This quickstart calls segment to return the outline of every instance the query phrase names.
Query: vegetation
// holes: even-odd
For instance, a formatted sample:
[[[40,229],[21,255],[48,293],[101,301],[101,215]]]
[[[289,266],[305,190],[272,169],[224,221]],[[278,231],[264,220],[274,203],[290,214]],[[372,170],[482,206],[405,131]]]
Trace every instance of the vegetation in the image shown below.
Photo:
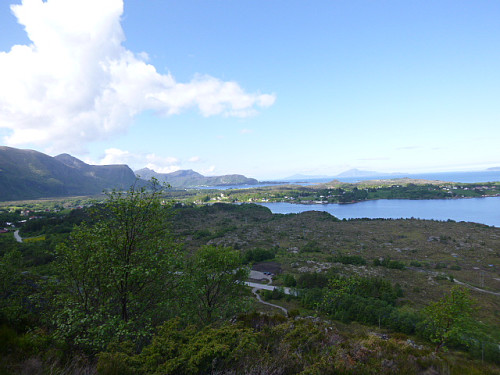
[[[69,342],[92,349],[101,350],[110,342],[111,338],[122,340],[150,335],[152,328],[168,317],[168,301],[173,297],[168,293],[176,283],[175,271],[178,266],[179,256],[168,235],[168,207],[162,206],[158,198],[159,192],[154,189],[150,192],[142,188],[137,190],[133,187],[127,192],[113,192],[109,194],[107,203],[96,208],[92,218],[95,224],[89,225],[85,223],[75,227],[67,243],[62,243],[56,247],[56,266],[59,271],[55,299],[57,304],[54,322],[57,334]]]
[[[291,185],[280,185],[246,189],[226,190],[222,193],[218,190],[191,191],[177,197],[189,202],[200,204],[219,202],[281,202],[309,204],[314,203],[348,203],[379,199],[442,199],[500,196],[500,182],[474,183],[457,183],[438,181],[404,179],[364,181],[357,183],[343,183],[335,180],[329,183],[305,186]]]
[[[16,149],[10,147],[0,146],[0,163],[2,170],[0,177],[0,189],[2,193],[1,200],[29,199],[37,198],[100,194],[104,189],[119,188],[125,188],[134,182],[135,178],[133,171],[126,165],[91,166],[66,154],[52,157],[36,151]]]
[[[70,210],[61,202],[16,203],[0,212],[0,227],[9,227],[9,232],[0,235],[0,343],[0,373],[103,374],[268,374],[358,374],[393,373],[500,374],[500,326],[498,286],[500,263],[500,229],[477,224],[415,220],[358,220],[340,221],[325,213],[309,212],[293,215],[273,215],[266,208],[252,204],[196,206],[169,203],[158,184],[151,191],[137,187],[125,192],[109,192],[106,201]],[[244,284],[251,266],[273,273],[274,291],[260,291],[263,299],[286,308],[289,316],[275,315],[277,309],[257,302]],[[16,242],[11,231],[16,230],[33,241]]]

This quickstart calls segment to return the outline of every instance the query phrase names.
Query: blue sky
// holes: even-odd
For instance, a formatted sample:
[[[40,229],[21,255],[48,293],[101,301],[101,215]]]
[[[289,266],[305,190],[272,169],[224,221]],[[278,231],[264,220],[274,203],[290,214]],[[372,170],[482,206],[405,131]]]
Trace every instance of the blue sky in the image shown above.
[[[500,165],[500,1],[249,1],[84,0],[10,1],[0,4],[0,100],[0,133],[2,144],[56,154],[66,152],[92,163],[128,163],[134,170],[146,166],[164,172],[190,168],[207,175],[238,173],[261,179],[279,178],[298,173],[314,175],[333,175],[351,168],[389,172],[416,172],[477,170]]]

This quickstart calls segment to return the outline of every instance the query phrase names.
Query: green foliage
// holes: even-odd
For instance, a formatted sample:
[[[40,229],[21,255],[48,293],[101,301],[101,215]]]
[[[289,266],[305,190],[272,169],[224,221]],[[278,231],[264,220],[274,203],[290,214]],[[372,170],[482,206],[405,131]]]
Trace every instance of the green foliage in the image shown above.
[[[310,289],[304,290],[299,293],[299,297],[302,305],[306,308],[311,309],[317,309],[319,304],[323,301],[324,295],[323,289],[317,288],[314,288]]]
[[[270,260],[275,258],[275,253],[273,250],[269,250],[261,248],[255,248],[249,250],[245,252],[243,258],[243,262],[246,264],[255,262],[259,262],[267,260]]]
[[[285,287],[295,287],[297,284],[297,282],[295,278],[292,274],[283,274],[281,277],[282,282]]]
[[[401,288],[397,285],[393,286],[389,281],[378,278],[354,277],[333,277],[330,281],[328,289],[324,291],[322,300],[318,306],[320,310],[330,315],[332,318],[346,322],[354,320],[362,323],[375,324],[381,324],[388,327],[400,330],[406,333],[414,333],[415,327],[419,320],[419,316],[415,314],[400,311],[396,308],[395,304],[398,297],[402,296]]]
[[[183,310],[188,314],[189,318],[203,324],[207,324],[230,316],[242,310],[247,305],[244,296],[247,290],[243,282],[247,280],[249,273],[249,269],[243,266],[239,252],[227,247],[209,246],[207,245],[196,251],[194,255],[188,259],[186,268],[182,276],[183,299],[188,308]]]
[[[139,362],[134,355],[134,345],[129,341],[118,343],[114,342],[109,345],[106,351],[98,354],[97,371],[99,375],[134,375],[138,373],[137,369],[139,365]]]
[[[290,296],[286,295],[283,288],[281,287],[276,287],[272,290],[261,290],[260,292],[262,296],[263,299],[267,301],[270,300],[280,300],[286,298],[290,298]]]
[[[313,240],[306,243],[307,244],[303,246],[300,251],[304,253],[319,252],[321,252],[321,249],[319,244],[317,241]]]
[[[447,268],[447,264],[443,262],[438,262],[437,264],[436,262],[435,269],[442,269]]]
[[[22,324],[27,313],[25,306],[26,299],[29,294],[29,285],[26,284],[26,279],[21,272],[22,268],[22,253],[18,250],[11,250],[0,258],[0,322],[7,322],[17,327]]]
[[[405,264],[402,262],[394,260],[392,260],[389,258],[385,258],[381,260],[379,259],[374,259],[373,264],[375,266],[380,266],[385,267],[391,269],[405,269]]]
[[[207,229],[200,229],[202,230],[198,230],[193,233],[193,237],[196,239],[201,239],[208,238],[212,236],[212,233]]]
[[[347,255],[340,255],[331,258],[331,262],[333,262],[345,264],[360,265],[364,265],[366,264],[366,260],[362,257],[358,255],[351,255],[353,256]]]
[[[73,209],[68,214],[60,213],[50,213],[42,212],[43,218],[39,218],[27,221],[23,226],[21,230],[23,237],[28,236],[30,237],[45,234],[60,234],[64,233],[66,234],[70,233],[75,225],[80,225],[85,220],[90,220],[87,209]]]
[[[124,374],[197,374],[214,373],[238,364],[249,363],[249,359],[253,357],[261,349],[257,339],[258,335],[251,330],[240,325],[226,324],[219,327],[213,326],[207,326],[200,330],[193,326],[183,326],[178,319],[165,322],[154,337],[151,344],[144,348],[140,354],[134,356],[127,348],[115,347],[99,356],[98,367],[105,375]]]
[[[436,351],[452,340],[457,341],[461,340],[460,336],[470,327],[472,323],[473,303],[467,290],[461,287],[456,286],[452,288],[451,292],[438,301],[430,305],[424,309],[424,314],[425,318],[419,327],[421,333],[436,344]]]
[[[133,338],[139,343],[150,335],[151,327],[160,322],[168,316],[167,303],[171,297],[169,291],[175,283],[174,271],[178,262],[176,250],[168,236],[168,207],[162,205],[159,199],[159,190],[131,189],[127,192],[113,192],[109,194],[107,202],[95,212],[96,223],[90,226],[83,224],[75,228],[67,244],[61,244],[57,249],[57,266],[60,273],[60,280],[55,286],[56,303],[54,321],[58,335],[76,345],[93,350],[104,348],[112,338],[127,339]]]
[[[322,288],[328,285],[329,278],[326,274],[314,272],[311,273],[309,272],[307,273],[303,273],[299,275],[297,282],[297,288]]]

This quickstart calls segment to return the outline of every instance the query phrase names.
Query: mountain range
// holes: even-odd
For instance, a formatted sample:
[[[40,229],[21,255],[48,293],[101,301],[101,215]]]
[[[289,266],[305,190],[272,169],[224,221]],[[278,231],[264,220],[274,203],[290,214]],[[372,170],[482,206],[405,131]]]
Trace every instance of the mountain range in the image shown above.
[[[258,183],[256,179],[244,177],[246,176],[236,174],[219,176],[204,176],[192,170],[180,170],[170,173],[159,173],[148,168],[145,168],[135,171],[136,175],[142,179],[148,180],[154,177],[160,181],[168,184],[174,188],[189,188],[207,186],[217,186],[240,185],[254,185]]]
[[[0,201],[79,195],[90,195],[99,193],[108,188],[127,189],[135,182],[136,178],[132,170],[126,165],[108,165],[98,166],[86,164],[82,161],[67,154],[63,154],[53,157],[34,150],[25,150],[8,147],[0,146]]]
[[[86,195],[92,195],[101,193],[105,190],[118,189],[127,189],[137,181],[136,173],[140,178],[139,185],[144,186],[151,177],[155,177],[161,182],[166,182],[174,188],[181,188],[207,186],[242,185],[250,185],[257,184],[258,180],[239,175],[231,175],[207,177],[191,170],[183,170],[164,174],[145,168],[134,173],[128,165],[90,165],[68,154],[61,154],[53,157],[37,151],[0,146],[0,201],[19,200],[54,197]]]

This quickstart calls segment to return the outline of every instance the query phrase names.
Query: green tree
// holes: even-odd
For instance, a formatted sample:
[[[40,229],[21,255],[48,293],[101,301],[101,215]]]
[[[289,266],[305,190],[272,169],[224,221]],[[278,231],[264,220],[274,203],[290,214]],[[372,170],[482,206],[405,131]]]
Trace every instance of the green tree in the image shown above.
[[[23,291],[21,287],[22,279],[21,270],[22,272],[22,256],[18,249],[9,250],[3,257],[0,257],[0,323],[6,322],[13,323],[17,323],[23,313],[22,302],[24,295]]]
[[[297,282],[295,278],[292,274],[284,274],[282,277],[283,285],[286,287],[295,287],[297,284]]]
[[[105,204],[96,208],[91,216],[95,223],[91,225],[85,224],[75,227],[68,243],[61,245],[57,248],[57,261],[60,272],[60,280],[56,286],[57,300],[55,323],[61,336],[75,343],[93,349],[99,349],[107,345],[111,338],[117,339],[133,337],[137,343],[149,335],[153,326],[164,320],[168,315],[168,303],[175,285],[175,272],[178,261],[177,251],[170,237],[168,229],[170,205],[163,205],[160,196],[161,190],[154,180],[150,189],[132,187],[128,192],[116,191],[109,193]]]
[[[240,253],[229,247],[213,246],[202,246],[188,261],[187,268],[183,275],[187,306],[186,312],[193,314],[192,318],[203,324],[208,324],[218,320],[226,318],[242,310],[247,302],[244,296],[246,289],[244,282],[248,277],[249,269],[243,266]]]
[[[473,302],[467,290],[461,287],[456,286],[452,288],[451,292],[438,301],[430,305],[424,309],[425,318],[418,329],[424,333],[430,340],[436,344],[436,351],[438,351],[451,340],[460,341],[460,337],[467,329],[472,324]]]

